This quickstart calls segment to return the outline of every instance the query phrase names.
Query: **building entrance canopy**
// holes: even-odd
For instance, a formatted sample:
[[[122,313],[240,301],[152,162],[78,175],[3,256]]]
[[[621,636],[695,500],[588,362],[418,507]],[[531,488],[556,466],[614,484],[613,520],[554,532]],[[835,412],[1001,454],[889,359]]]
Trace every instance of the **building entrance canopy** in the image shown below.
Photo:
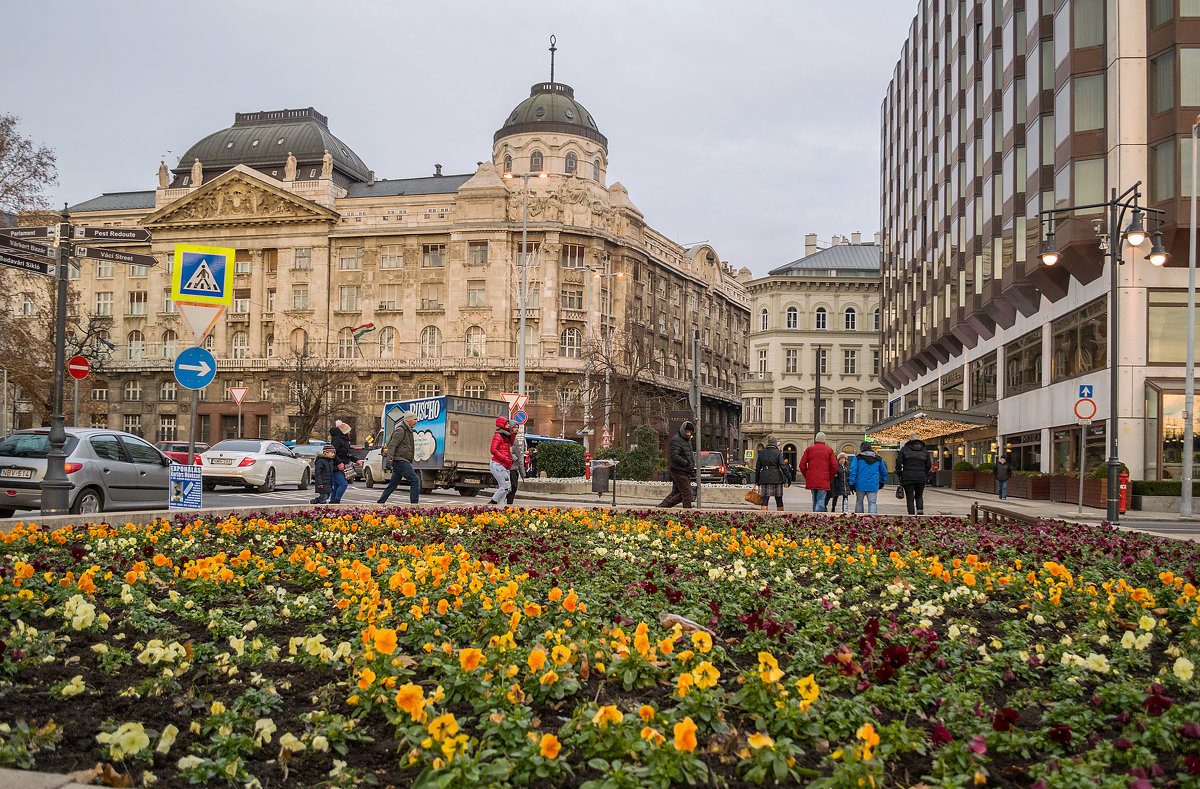
[[[923,440],[964,433],[976,429],[996,426],[996,417],[953,410],[929,408],[914,408],[870,426],[865,432],[868,440],[886,442],[904,442],[910,435],[915,434]]]

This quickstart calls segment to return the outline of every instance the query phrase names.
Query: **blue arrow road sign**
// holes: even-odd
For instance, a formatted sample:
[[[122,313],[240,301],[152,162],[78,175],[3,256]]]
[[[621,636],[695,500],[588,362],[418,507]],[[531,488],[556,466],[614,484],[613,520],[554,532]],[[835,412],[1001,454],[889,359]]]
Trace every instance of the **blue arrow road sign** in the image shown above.
[[[1093,395],[1093,386],[1087,385],[1079,385],[1079,398],[1091,398]]]
[[[212,382],[215,376],[216,368],[215,360],[212,354],[202,347],[193,347],[187,349],[178,355],[174,367],[175,378],[182,387],[192,390],[202,389]]]

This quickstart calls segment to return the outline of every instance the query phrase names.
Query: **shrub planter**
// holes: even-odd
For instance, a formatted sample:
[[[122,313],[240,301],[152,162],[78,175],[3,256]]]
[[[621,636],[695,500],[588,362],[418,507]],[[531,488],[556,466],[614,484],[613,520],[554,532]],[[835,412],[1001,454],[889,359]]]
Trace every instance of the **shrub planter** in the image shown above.
[[[1031,478],[1024,475],[1015,475],[1010,478],[1008,485],[1008,495],[1012,497],[1017,497],[1027,499],[1032,498],[1030,487]]]
[[[972,471],[951,471],[951,487],[956,490],[973,490],[975,484],[976,472]]]
[[[1036,477],[1029,477],[1029,498],[1036,500],[1050,500],[1050,477],[1046,476],[1038,476]]]
[[[996,493],[996,481],[992,471],[976,471],[974,474],[974,490],[981,493]]]
[[[1054,475],[1049,477],[1050,483],[1050,499],[1055,502],[1068,503],[1077,503],[1079,499],[1079,480],[1078,476]],[[1104,509],[1107,505],[1107,478],[1084,478],[1083,501],[1084,506]]]

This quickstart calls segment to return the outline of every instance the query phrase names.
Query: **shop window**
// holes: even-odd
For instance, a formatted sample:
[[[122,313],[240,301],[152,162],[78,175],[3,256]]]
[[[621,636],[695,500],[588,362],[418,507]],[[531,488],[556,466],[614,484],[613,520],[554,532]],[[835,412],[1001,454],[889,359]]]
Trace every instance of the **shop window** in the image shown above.
[[[1054,353],[1052,367],[1052,381],[1056,382],[1107,367],[1107,314],[1105,298],[1101,298],[1082,308],[1052,323]]]

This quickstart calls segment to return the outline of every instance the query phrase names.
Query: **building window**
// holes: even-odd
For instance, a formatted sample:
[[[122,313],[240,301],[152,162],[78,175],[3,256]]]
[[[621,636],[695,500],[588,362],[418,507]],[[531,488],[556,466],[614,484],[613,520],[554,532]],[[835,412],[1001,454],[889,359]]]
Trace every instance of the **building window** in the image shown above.
[[[422,398],[438,397],[442,394],[440,384],[433,382],[424,382],[418,385],[417,392],[417,397]]]
[[[794,374],[798,373],[798,363],[799,353],[798,349],[785,349],[785,373],[790,374]]]
[[[565,157],[565,172],[569,174],[573,174],[577,172],[578,164],[578,157],[572,152],[568,152]]]
[[[817,330],[827,330],[827,310],[823,307],[818,307],[814,314],[814,328]]]
[[[113,292],[97,292],[96,297],[96,314],[100,316],[111,316],[113,313]]]
[[[1014,470],[1041,472],[1041,435],[1039,431],[1005,436],[1004,454],[1008,459]]]
[[[274,338],[274,334],[267,334],[264,338],[264,349],[263,356],[267,358],[273,358],[275,355]]]
[[[247,274],[251,273],[251,256],[249,251],[237,250],[235,253],[235,259],[234,274]]]
[[[339,286],[339,295],[338,308],[340,311],[357,312],[361,310],[360,301],[360,290],[358,286]]]
[[[581,332],[575,328],[568,328],[561,333],[560,338],[560,356],[567,358],[580,358],[582,354],[582,339]]]
[[[125,432],[140,436],[141,432],[141,414],[127,414],[123,416],[123,429]]]
[[[114,274],[114,267],[112,261],[97,261],[97,278],[111,278]]]
[[[785,325],[788,330],[796,330],[798,327],[798,310],[794,307],[788,307],[786,311]]]
[[[379,267],[382,269],[397,269],[403,267],[403,248],[397,245],[381,246]]]
[[[785,444],[782,451],[784,461],[794,470],[797,466],[798,450],[795,444]]]
[[[767,331],[769,323],[768,311],[765,308],[760,311],[760,331]]]
[[[160,384],[160,394],[159,399],[163,402],[175,402],[177,399],[178,388],[176,382],[172,380],[166,380]]]
[[[356,398],[356,384],[343,383],[337,385],[335,389],[335,400],[338,402],[353,402]]]
[[[762,374],[766,373],[768,368],[768,349],[757,349],[757,368],[759,373]]]
[[[376,388],[376,400],[382,402],[396,402],[399,398],[399,385],[378,385]]]
[[[129,277],[144,277],[148,276],[149,270],[149,266],[135,265],[130,265],[127,271]]]
[[[440,329],[435,326],[427,326],[422,331],[420,339],[421,343],[421,358],[440,358],[442,354],[442,338]]]
[[[503,162],[503,173],[512,173],[512,155],[505,155]]]
[[[880,350],[876,349],[872,351],[872,376],[879,376],[881,372],[881,354]]]
[[[599,159],[594,159],[593,164],[593,180],[600,181],[600,163]]]
[[[162,313],[173,314],[178,312],[177,308],[171,297],[171,293],[170,289],[164,289],[162,292]]]
[[[829,422],[827,415],[827,400],[821,398],[818,402],[818,406],[819,420],[822,425],[828,424]]]
[[[361,269],[361,248],[354,248],[352,247],[339,250],[339,270],[357,270]]]
[[[90,400],[98,402],[107,402],[109,390],[106,382],[98,382],[91,390]]]
[[[380,332],[378,339],[378,344],[379,358],[384,359],[390,359],[395,358],[397,337],[397,330],[392,327],[385,327]]]
[[[1104,128],[1105,110],[1105,79],[1102,75],[1075,78],[1073,87],[1074,99],[1074,131],[1080,132],[1100,129]]]
[[[1169,139],[1157,145],[1150,146],[1149,157],[1149,190],[1151,202],[1160,202],[1172,199],[1176,193],[1175,177],[1176,171],[1175,163],[1176,159],[1175,153],[1176,147],[1174,139]]]
[[[484,384],[477,382],[470,382],[463,387],[463,396],[482,399],[486,397],[486,389]]]
[[[1184,364],[1186,360],[1186,316],[1187,290],[1177,291],[1151,291],[1148,295],[1147,319],[1148,325],[1148,364]],[[1198,323],[1195,337],[1200,337],[1200,321]]]
[[[147,309],[148,295],[146,291],[131,291],[129,294],[129,309],[128,311],[130,315],[146,315]]]
[[[756,397],[750,399],[751,406],[750,409],[750,419],[749,421],[757,423],[763,422],[763,409],[764,397]]]
[[[470,280],[467,284],[467,307],[487,307],[487,280]]]
[[[784,398],[783,421],[786,423],[793,424],[798,422],[798,398]]]
[[[128,402],[134,402],[141,401],[142,397],[142,387],[140,379],[125,382],[123,389],[123,401]]]
[[[445,266],[445,244],[427,244],[422,246],[422,268],[439,268]]]
[[[480,327],[474,326],[467,329],[465,337],[465,351],[467,357],[481,358],[486,356],[486,332]]]
[[[968,363],[968,372],[971,384],[970,392],[971,396],[971,408],[995,400],[997,395],[996,386],[996,358],[993,352]]]
[[[249,334],[245,331],[238,331],[233,335],[231,345],[231,358],[236,359],[246,359],[249,355]]]
[[[352,329],[348,328],[343,328],[338,332],[337,339],[338,359],[348,359],[359,358],[361,355],[359,351],[357,342],[354,337]]]
[[[1173,109],[1175,105],[1175,52],[1171,50],[1150,59],[1149,68],[1150,97],[1150,111],[1152,115]]]
[[[177,419],[173,416],[161,416],[159,422],[159,433],[158,440],[163,441],[173,441],[177,439]]]
[[[578,269],[583,268],[585,264],[585,247],[581,245],[571,244],[563,244],[562,261],[561,265],[563,268]]]
[[[299,270],[306,270],[311,269],[312,248],[295,248],[293,255],[293,268]]]
[[[823,375],[828,375],[828,349],[824,348],[819,348],[817,351],[817,358],[819,371]]]
[[[881,329],[881,312],[879,308],[875,308],[873,315],[873,321],[874,331],[879,332]]]
[[[853,425],[857,424],[857,402],[853,399],[842,399],[843,417],[843,425]]]
[[[30,293],[22,293],[21,315],[25,317],[31,317],[37,314],[36,303],[32,294]]]
[[[277,273],[278,269],[278,250],[274,249],[267,249],[262,251],[264,266],[267,273]]]
[[[583,310],[583,289],[574,287],[564,287],[561,291],[561,307],[565,310]]]
[[[292,288],[292,309],[297,310],[308,310],[308,285],[294,285]]]
[[[856,310],[852,307],[848,307],[844,312],[844,331],[855,331],[857,327],[857,315]]]
[[[880,422],[884,419],[885,409],[885,401],[881,399],[871,399],[872,419],[873,424],[876,424]]]
[[[141,331],[135,330],[129,333],[127,337],[127,358],[131,360],[138,360],[144,358],[145,354],[145,343],[144,336]]]
[[[470,242],[468,245],[468,259],[467,264],[470,266],[486,266],[488,262],[488,243],[486,242]]]
[[[1005,366],[1005,397],[1041,387],[1042,381],[1042,334],[1040,328],[1004,346]]]
[[[271,399],[271,384],[269,379],[263,378],[265,379],[260,379],[259,397],[258,399],[263,402],[269,402]]]
[[[245,289],[235,289],[232,307],[232,312],[237,313],[249,313],[251,300],[251,290],[247,288]]]
[[[1193,107],[1200,106],[1200,47],[1180,47],[1179,51],[1180,67],[1180,105],[1184,107]],[[1200,3],[1197,4],[1196,16],[1200,16]]]
[[[1107,338],[1106,301],[1104,297],[1052,323],[1053,338],[1052,383],[1107,367]]]
[[[530,168],[531,172],[542,172],[544,168],[544,158],[541,152],[536,150],[531,153],[530,160]]]
[[[857,350],[843,349],[843,374],[848,375],[857,375]]]

